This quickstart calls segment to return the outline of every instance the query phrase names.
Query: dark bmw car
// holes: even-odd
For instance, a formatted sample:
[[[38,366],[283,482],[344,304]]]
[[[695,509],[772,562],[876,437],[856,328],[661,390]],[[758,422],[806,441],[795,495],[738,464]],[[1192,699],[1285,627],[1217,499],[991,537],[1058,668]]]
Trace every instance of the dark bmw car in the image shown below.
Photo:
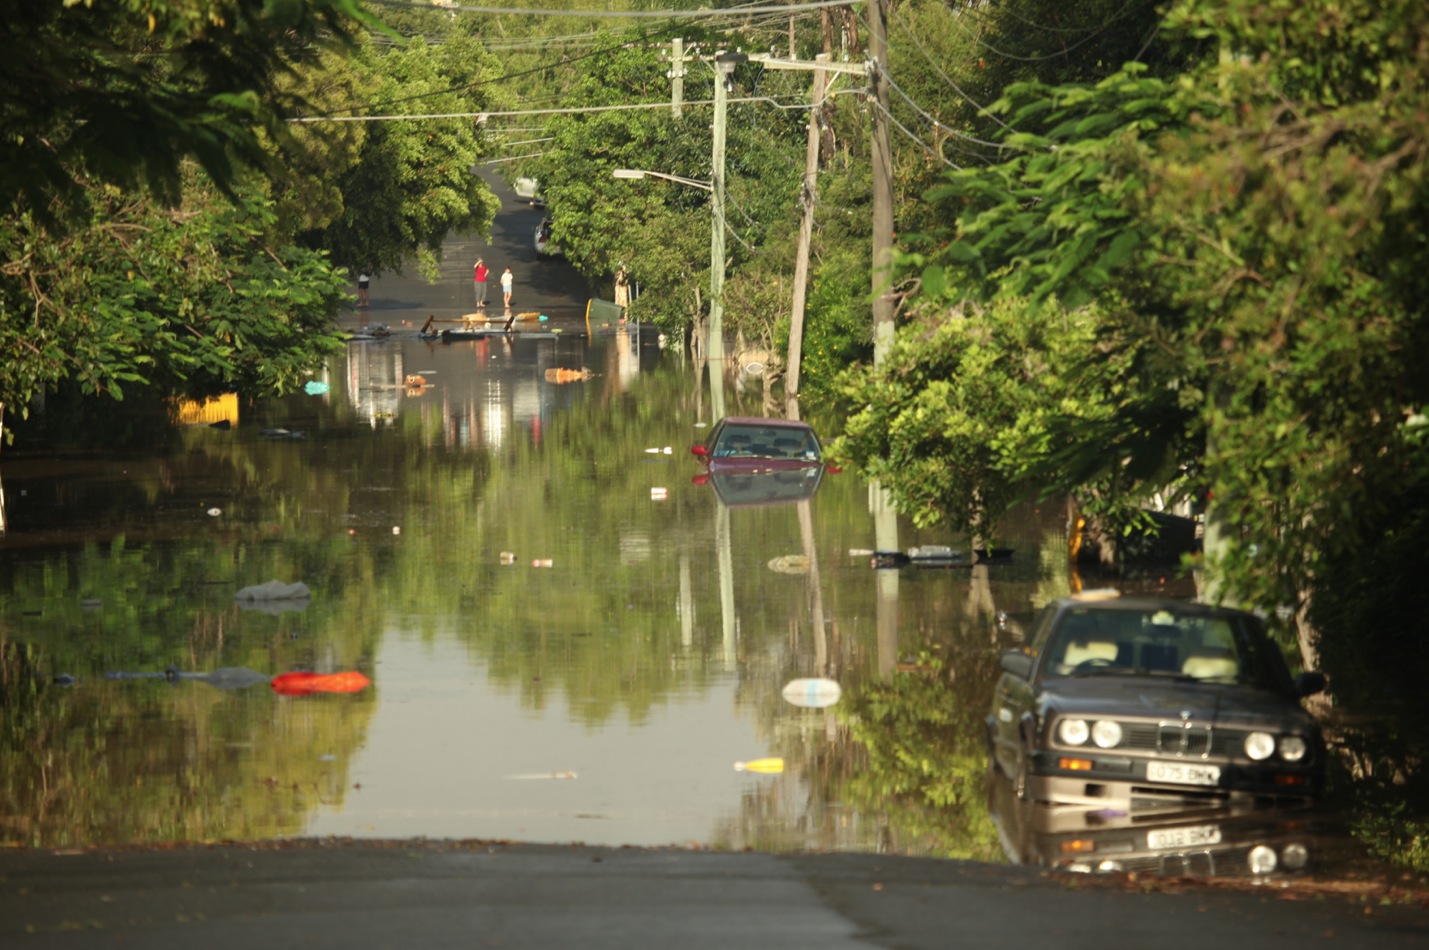
[[[1039,617],[1025,649],[1005,651],[987,725],[993,766],[1011,779],[1018,797],[1030,801],[1129,808],[1157,806],[1172,800],[1212,803],[1314,799],[1322,791],[1325,750],[1318,725],[1299,702],[1324,688],[1323,675],[1308,672],[1293,680],[1282,655],[1256,616],[1244,612],[1170,600],[1118,598],[1114,592],[1096,592],[1055,601]]]
[[[704,441],[692,447],[691,453],[703,462],[710,473],[733,471],[749,473],[798,469],[823,465],[823,452],[818,437],[807,423],[779,418],[745,417],[725,417],[716,423]]]

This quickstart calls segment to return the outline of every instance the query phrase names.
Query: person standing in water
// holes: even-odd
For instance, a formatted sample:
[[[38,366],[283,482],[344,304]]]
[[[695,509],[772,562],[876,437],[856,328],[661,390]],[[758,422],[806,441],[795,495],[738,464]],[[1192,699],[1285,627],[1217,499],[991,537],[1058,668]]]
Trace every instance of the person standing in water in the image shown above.
[[[501,284],[503,295],[505,308],[509,311],[514,278],[509,267],[506,267],[501,277]]]
[[[485,306],[489,271],[482,258],[478,258],[474,266],[474,278],[475,300],[476,305],[479,309]]]

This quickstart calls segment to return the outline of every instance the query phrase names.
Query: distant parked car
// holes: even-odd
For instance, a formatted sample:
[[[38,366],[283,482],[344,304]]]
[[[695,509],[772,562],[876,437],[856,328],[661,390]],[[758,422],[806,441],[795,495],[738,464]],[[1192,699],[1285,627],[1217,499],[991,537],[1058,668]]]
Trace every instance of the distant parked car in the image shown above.
[[[528,177],[518,177],[514,184],[514,191],[518,197],[528,202],[531,206],[541,208],[546,206],[544,198],[541,194],[539,183],[536,179]]]
[[[1322,674],[1308,672],[1293,680],[1281,652],[1254,614],[1173,600],[1121,598],[1100,593],[1063,598],[1049,605],[1037,621],[1027,649],[1004,651],[987,726],[993,765],[1012,780],[1018,798],[1031,801],[1130,808],[1177,800],[1219,804],[1231,801],[1312,800],[1322,789],[1326,750],[1317,724],[1299,701],[1325,688]]]
[[[726,417],[715,424],[704,441],[692,447],[691,451],[711,473],[733,471],[750,473],[818,466],[823,465],[823,449],[811,426],[804,422],[775,418],[749,417]]]
[[[537,227],[534,234],[534,243],[537,254],[545,256],[562,256],[561,250],[552,242],[552,223],[550,218],[544,218]]]

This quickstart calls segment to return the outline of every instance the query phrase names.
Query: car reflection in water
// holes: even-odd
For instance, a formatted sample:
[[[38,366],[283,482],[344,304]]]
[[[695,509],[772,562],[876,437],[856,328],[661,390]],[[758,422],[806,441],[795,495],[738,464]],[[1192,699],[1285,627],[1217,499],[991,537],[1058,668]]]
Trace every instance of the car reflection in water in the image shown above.
[[[759,472],[720,471],[695,476],[692,481],[696,485],[711,484],[722,504],[729,508],[787,504],[812,498],[821,484],[825,470],[821,465],[781,471]]]
[[[1132,813],[1115,809],[1048,805],[1018,799],[1012,781],[993,770],[988,771],[988,807],[1007,859],[1018,864],[1076,873],[1129,873],[1188,878],[1244,878],[1270,880],[1307,874],[1318,838],[1317,819],[1309,809],[1259,809],[1251,807],[1168,809]]]

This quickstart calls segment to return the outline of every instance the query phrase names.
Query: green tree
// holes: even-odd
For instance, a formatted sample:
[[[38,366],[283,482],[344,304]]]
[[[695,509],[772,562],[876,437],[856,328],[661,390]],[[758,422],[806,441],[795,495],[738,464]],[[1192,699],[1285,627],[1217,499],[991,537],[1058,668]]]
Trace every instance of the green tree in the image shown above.
[[[269,231],[274,216],[268,199],[241,185],[226,199],[194,173],[182,204],[172,209],[108,186],[93,192],[89,220],[58,237],[29,214],[0,223],[0,244],[9,263],[0,268],[0,347],[13,356],[0,363],[0,394],[16,401],[68,378],[87,392],[121,398],[130,385],[151,384],[198,394],[237,389],[265,392],[291,390],[340,343],[329,320],[344,298],[346,280],[318,253],[282,246]]]
[[[487,231],[499,206],[496,198],[473,172],[483,150],[474,118],[420,118],[424,116],[475,113],[487,107],[485,95],[472,89],[499,76],[499,66],[472,40],[455,36],[432,46],[419,37],[396,49],[364,44],[356,69],[367,84],[360,99],[336,113],[374,113],[397,118],[369,123],[354,154],[338,152],[352,160],[327,169],[342,205],[323,227],[305,234],[305,242],[328,251],[335,263],[350,269],[398,270],[414,256],[432,273],[444,239],[452,231]],[[334,155],[334,149],[321,147],[318,156]]]
[[[946,232],[929,234],[906,262],[921,281],[920,304],[934,322],[961,298],[1023,293],[1042,307],[1097,305],[1096,346],[1046,365],[1109,412],[1053,414],[995,457],[1019,474],[1049,488],[1077,492],[1098,479],[1122,477],[1124,502],[1190,483],[1210,492],[1228,542],[1209,565],[1241,600],[1262,606],[1303,605],[1315,584],[1329,583],[1322,559],[1377,543],[1370,521],[1396,498],[1407,473],[1422,471],[1426,460],[1411,437],[1424,398],[1426,238],[1425,126],[1429,14],[1416,2],[1336,7],[1331,31],[1317,9],[1227,0],[1183,0],[1168,16],[1176,34],[1228,52],[1194,64],[1181,79],[1160,79],[1133,65],[1092,86],[1014,85],[999,107],[1021,131],[1004,139],[1017,156],[991,168],[952,172],[930,199],[945,207]],[[964,488],[979,493],[1009,473],[991,466]],[[942,510],[962,512],[980,503],[967,494],[942,499]],[[900,405],[862,412],[932,411],[910,398]],[[881,451],[870,443],[845,449],[870,458]]]
[[[30,212],[47,217],[72,205],[83,219],[83,194],[94,180],[127,188],[143,184],[170,204],[179,200],[185,159],[196,159],[222,189],[236,182],[243,163],[263,166],[267,159],[256,130],[282,135],[282,118],[297,104],[281,86],[280,77],[295,63],[313,56],[326,45],[350,40],[356,26],[377,24],[357,0],[168,0],[122,0],[112,3],[16,3],[6,16],[7,51],[0,73],[0,194],[19,195]]]

